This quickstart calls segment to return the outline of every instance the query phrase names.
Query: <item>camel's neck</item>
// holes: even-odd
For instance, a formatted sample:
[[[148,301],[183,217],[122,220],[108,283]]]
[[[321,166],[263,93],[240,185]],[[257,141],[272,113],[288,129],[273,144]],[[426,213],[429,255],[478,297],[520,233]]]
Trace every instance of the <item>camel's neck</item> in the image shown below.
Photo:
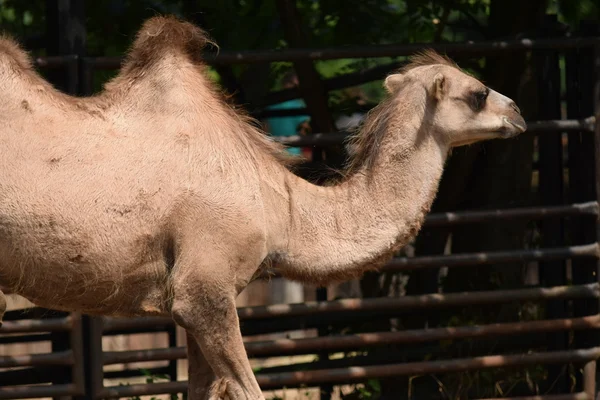
[[[386,125],[391,132],[386,132],[379,155],[368,171],[367,166],[337,186],[323,187],[316,186],[290,174],[285,177],[288,204],[280,204],[276,213],[285,215],[279,225],[280,231],[274,233],[273,242],[278,243],[275,259],[283,274],[291,278],[307,281],[319,282],[351,278],[385,261],[397,250],[411,240],[418,231],[436,193],[449,147],[429,134],[423,124],[424,112],[419,105],[407,106],[406,112],[396,113],[395,119]]]

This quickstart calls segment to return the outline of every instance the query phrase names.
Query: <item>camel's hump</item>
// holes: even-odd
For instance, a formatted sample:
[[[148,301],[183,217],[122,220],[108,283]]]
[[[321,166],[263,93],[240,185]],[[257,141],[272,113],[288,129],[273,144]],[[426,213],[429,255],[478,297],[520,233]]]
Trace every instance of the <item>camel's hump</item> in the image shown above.
[[[18,42],[14,39],[6,35],[0,35],[0,51],[6,58],[2,61],[7,61],[11,64],[13,69],[20,70],[30,70],[32,67],[32,61],[30,57],[26,51],[22,49]]]
[[[201,62],[201,50],[205,47],[207,43],[213,43],[205,31],[189,22],[181,20],[173,16],[157,16],[146,20],[138,32],[128,55],[126,63],[131,63],[138,67],[147,66],[162,58],[167,54],[175,52],[179,53],[194,62]]]

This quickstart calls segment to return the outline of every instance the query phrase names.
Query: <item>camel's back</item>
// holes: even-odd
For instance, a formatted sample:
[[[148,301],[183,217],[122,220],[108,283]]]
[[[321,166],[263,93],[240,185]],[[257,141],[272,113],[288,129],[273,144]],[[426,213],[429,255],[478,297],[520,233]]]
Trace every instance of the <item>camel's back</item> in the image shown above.
[[[123,118],[130,121],[129,128],[120,127],[110,114],[98,115],[41,108],[37,113],[34,104],[29,104],[30,114],[24,117],[18,116],[8,119],[0,129],[0,188],[0,205],[15,207],[14,202],[31,214],[63,214],[79,218],[101,212],[102,216],[125,214],[135,212],[135,208],[143,205],[164,213],[168,196],[175,195],[180,183],[172,179],[180,165],[172,162],[183,154],[183,150],[175,148],[168,131],[164,136],[157,134],[169,122],[136,120],[132,118]]]

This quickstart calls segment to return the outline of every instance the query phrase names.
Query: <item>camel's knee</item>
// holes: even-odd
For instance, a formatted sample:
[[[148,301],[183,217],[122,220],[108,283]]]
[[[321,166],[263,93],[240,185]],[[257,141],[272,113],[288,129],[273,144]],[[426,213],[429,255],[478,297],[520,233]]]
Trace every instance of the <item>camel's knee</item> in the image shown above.
[[[203,281],[195,284],[177,287],[174,288],[175,297],[173,298],[171,306],[171,313],[174,321],[191,333],[197,334],[199,329],[203,327],[210,330],[210,326],[219,325],[225,321],[237,316],[235,301],[234,290],[232,287],[224,287],[217,284],[210,284],[209,282]]]

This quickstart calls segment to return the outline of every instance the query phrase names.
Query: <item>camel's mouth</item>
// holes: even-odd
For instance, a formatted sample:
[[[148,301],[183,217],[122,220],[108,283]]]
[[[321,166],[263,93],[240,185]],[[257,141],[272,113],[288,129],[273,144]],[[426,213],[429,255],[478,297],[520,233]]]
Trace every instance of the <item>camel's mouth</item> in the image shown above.
[[[499,131],[489,132],[482,132],[475,135],[469,138],[458,141],[452,144],[453,147],[458,147],[495,139],[506,139],[517,136],[520,133],[510,132],[504,129]]]
[[[502,131],[501,131],[496,134],[496,138],[504,139],[508,139],[513,138],[520,135],[523,132],[517,131],[510,131],[504,130]]]
[[[513,119],[506,117],[502,117],[503,125],[504,125],[501,133],[501,137],[506,138],[511,138],[516,136],[526,131],[527,126],[523,118],[519,114],[517,118]]]
[[[518,114],[511,117],[504,116],[500,118],[502,126],[498,127],[496,124],[496,130],[482,131],[470,134],[469,137],[456,142],[452,143],[453,147],[463,146],[473,144],[478,142],[496,139],[506,139],[513,138],[525,132],[527,128],[527,126],[523,118]]]

